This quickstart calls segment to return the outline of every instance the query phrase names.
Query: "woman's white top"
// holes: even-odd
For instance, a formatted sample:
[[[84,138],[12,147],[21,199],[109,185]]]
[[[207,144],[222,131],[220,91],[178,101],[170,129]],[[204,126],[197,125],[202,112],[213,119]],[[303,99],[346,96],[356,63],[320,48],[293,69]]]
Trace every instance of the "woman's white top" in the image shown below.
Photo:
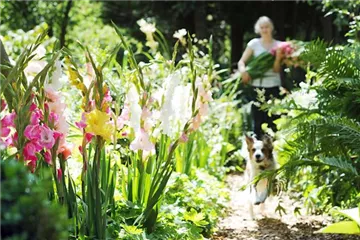
[[[259,87],[266,87],[264,88],[276,87],[281,86],[281,83],[280,74],[273,71],[273,69],[269,69],[265,74],[263,78],[252,79],[251,84],[252,86]],[[269,51],[274,47],[280,43],[280,41],[274,39],[272,44],[270,47],[270,49],[266,49],[262,44],[260,38],[253,38],[247,45],[247,47],[253,50],[253,54],[255,58],[256,57],[260,55],[260,54],[264,52]]]

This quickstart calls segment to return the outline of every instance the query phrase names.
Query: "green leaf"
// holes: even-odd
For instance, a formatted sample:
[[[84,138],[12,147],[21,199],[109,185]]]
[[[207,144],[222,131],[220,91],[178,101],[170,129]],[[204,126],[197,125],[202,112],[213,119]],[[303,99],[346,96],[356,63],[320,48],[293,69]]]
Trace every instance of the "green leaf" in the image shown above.
[[[193,222],[196,226],[204,226],[208,224],[209,223],[205,220],[204,219],[205,217],[203,213],[199,213],[194,209],[193,208],[189,211],[191,212],[187,212],[184,214],[184,218],[185,220]]]
[[[324,233],[331,233],[350,234],[360,234],[360,230],[359,227],[355,221],[343,221],[341,222],[335,223],[328,226],[320,230],[319,231],[319,232]]]
[[[143,230],[136,227],[136,226],[121,224],[121,225],[128,234],[139,235],[143,232]]]

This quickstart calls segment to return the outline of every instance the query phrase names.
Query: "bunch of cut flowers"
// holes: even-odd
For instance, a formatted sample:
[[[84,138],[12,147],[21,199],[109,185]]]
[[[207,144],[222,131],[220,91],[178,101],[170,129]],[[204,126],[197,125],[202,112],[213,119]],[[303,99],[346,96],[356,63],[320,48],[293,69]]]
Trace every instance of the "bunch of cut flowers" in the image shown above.
[[[287,42],[282,42],[273,48],[269,52],[265,52],[256,57],[252,57],[249,61],[246,67],[246,71],[248,72],[252,79],[263,78],[268,70],[272,69],[274,63],[277,50],[280,49],[284,58],[284,63],[289,66],[290,64],[295,65],[295,64],[300,65],[300,61],[298,57],[304,48],[302,43],[297,41],[298,42],[292,41],[285,41]]]

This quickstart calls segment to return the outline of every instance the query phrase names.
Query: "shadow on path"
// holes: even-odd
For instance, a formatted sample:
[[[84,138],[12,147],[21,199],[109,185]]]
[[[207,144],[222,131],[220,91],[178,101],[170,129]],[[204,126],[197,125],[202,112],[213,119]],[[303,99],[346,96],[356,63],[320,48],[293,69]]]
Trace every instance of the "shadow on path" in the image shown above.
[[[292,210],[299,205],[291,200],[287,196],[283,196],[281,205],[288,211],[281,217],[273,212],[279,202],[277,198],[266,202],[266,215],[269,217],[262,217],[255,208],[257,221],[250,220],[246,204],[246,194],[238,189],[245,183],[242,175],[228,175],[227,182],[229,188],[231,200],[227,216],[221,220],[218,226],[218,230],[211,239],[218,240],[268,240],[351,240],[360,239],[360,236],[348,235],[326,234],[314,233],[314,232],[327,225],[330,219],[328,216],[317,216],[303,215],[295,218]]]

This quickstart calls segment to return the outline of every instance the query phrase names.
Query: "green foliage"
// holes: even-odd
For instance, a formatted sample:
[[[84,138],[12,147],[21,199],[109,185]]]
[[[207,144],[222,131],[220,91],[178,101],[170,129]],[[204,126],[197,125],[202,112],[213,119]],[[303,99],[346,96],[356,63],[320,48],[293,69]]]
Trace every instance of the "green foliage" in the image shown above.
[[[47,22],[55,25],[56,31],[60,31],[60,22],[62,19],[62,14],[64,6],[67,1],[47,1],[42,0],[38,1],[1,1],[0,6],[2,14],[2,32],[6,29],[23,29],[25,32],[33,28],[43,22]]]
[[[136,207],[123,203],[119,205],[119,212],[118,216],[122,216],[122,221],[126,222],[128,226],[124,225],[122,230],[116,230],[115,232],[120,231],[119,235],[121,239],[200,239],[204,239],[204,237],[208,237],[212,234],[220,216],[224,215],[224,208],[229,198],[229,194],[225,189],[224,184],[203,170],[198,169],[192,178],[184,174],[173,173],[170,179],[159,213],[159,218],[154,233],[147,234],[134,226],[131,226],[131,219],[136,218]]]
[[[345,210],[334,210],[333,213],[335,215],[339,215],[347,218],[351,220],[352,221],[342,221],[335,223],[331,224],[323,229],[319,230],[319,232],[324,233],[330,233],[351,234],[355,234],[360,235],[360,208],[358,207],[354,208]]]
[[[41,180],[27,170],[24,164],[14,159],[9,159],[0,161],[1,167],[1,220],[1,235],[2,239],[40,239],[66,239],[68,226],[67,217],[64,209],[55,203],[51,203],[48,199],[48,193],[50,189],[52,181],[50,172],[45,172],[48,177]]]
[[[327,47],[322,41],[315,41],[306,47],[303,58],[316,68],[316,73],[308,70],[307,81],[314,80],[313,86],[302,82],[302,88],[294,92],[279,104],[270,107],[273,112],[287,113],[289,117],[284,117],[278,120],[278,126],[282,129],[279,134],[285,140],[279,147],[279,161],[282,165],[277,171],[278,176],[283,180],[292,182],[294,191],[301,192],[305,199],[305,203],[309,211],[328,211],[332,206],[351,207],[358,204],[360,200],[358,196],[360,191],[359,162],[359,147],[358,143],[360,139],[359,97],[360,78],[359,69],[359,57],[356,53],[360,45],[356,43],[346,46]]]

